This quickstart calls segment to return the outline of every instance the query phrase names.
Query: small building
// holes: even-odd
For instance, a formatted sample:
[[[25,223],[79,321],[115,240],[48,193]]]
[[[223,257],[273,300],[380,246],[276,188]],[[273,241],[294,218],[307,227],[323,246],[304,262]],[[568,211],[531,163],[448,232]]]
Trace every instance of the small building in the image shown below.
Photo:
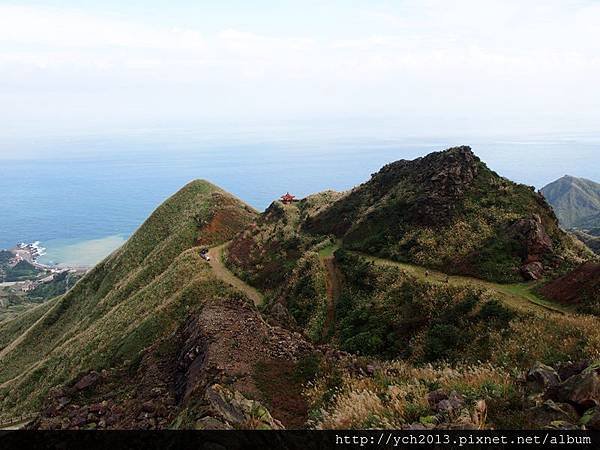
[[[290,194],[288,191],[285,195],[281,196],[281,200],[283,204],[289,204],[295,201],[295,196]]]

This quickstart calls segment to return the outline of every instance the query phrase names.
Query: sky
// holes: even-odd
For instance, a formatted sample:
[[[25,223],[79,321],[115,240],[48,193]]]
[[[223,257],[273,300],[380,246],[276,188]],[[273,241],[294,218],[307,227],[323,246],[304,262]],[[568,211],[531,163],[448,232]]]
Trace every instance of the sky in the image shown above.
[[[118,0],[88,1],[0,1],[0,135],[42,134],[48,130],[97,131],[182,123],[264,123],[300,120],[318,123],[348,119],[370,121],[393,120],[402,132],[416,134],[464,132],[595,132],[600,119],[600,0],[404,0],[200,1]]]

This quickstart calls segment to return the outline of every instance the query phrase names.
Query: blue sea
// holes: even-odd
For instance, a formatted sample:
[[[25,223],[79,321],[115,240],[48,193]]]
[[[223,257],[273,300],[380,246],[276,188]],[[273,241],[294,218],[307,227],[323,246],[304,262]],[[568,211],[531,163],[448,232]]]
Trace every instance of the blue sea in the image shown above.
[[[209,134],[192,129],[169,129],[165,130],[140,130],[110,134],[79,134],[29,138],[13,137],[0,144],[0,248],[9,248],[20,242],[39,241],[46,250],[41,262],[85,266],[93,265],[124,242],[159,204],[189,181],[198,178],[210,180],[261,211],[287,190],[299,197],[327,189],[346,190],[366,180],[384,164],[400,159],[411,159],[456,145],[469,145],[492,169],[509,178],[538,188],[566,174],[600,181],[600,138],[588,135],[554,136],[496,136],[410,137],[365,132],[292,130],[233,131]]]

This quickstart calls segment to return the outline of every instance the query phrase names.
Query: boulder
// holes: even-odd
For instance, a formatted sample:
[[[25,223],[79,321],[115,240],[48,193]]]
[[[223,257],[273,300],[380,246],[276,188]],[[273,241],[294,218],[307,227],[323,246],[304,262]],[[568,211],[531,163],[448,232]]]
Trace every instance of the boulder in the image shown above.
[[[521,219],[515,222],[511,228],[511,233],[517,240],[523,244],[526,254],[522,255],[525,262],[531,262],[538,261],[545,255],[553,250],[553,244],[551,239],[546,232],[540,216],[535,214],[530,217]]]
[[[600,405],[600,365],[596,364],[589,367],[579,374],[571,377],[564,381],[558,388],[557,393],[559,400],[570,403],[582,410],[586,410]]]
[[[210,415],[220,417],[224,422],[234,426],[235,428],[250,429],[284,429],[283,425],[278,421],[272,417],[268,410],[259,402],[245,398],[239,391],[231,390],[219,384],[216,384],[208,387],[205,394],[211,409],[214,413]]]
[[[276,301],[271,308],[269,313],[269,317],[273,319],[274,323],[288,328],[292,328],[297,325],[293,317],[282,303]]]
[[[559,376],[562,381],[564,381],[571,377],[579,374],[585,370],[590,365],[589,361],[584,360],[577,362],[570,362],[562,363],[557,366],[557,371]]]
[[[539,362],[536,362],[532,368],[526,373],[526,379],[529,389],[535,392],[543,392],[548,389],[559,385],[560,381],[559,375],[557,373],[554,369]]]
[[[533,281],[538,280],[542,278],[544,273],[544,268],[541,262],[537,261],[523,265],[520,269],[521,273],[525,279]]]
[[[94,371],[84,376],[76,383],[74,387],[79,391],[81,391],[93,386],[99,381],[101,375]]]
[[[528,429],[542,429],[548,427],[553,423],[559,422],[571,424],[576,424],[579,420],[579,415],[576,409],[571,405],[567,403],[557,403],[551,400],[546,400],[543,404],[529,409],[526,413],[525,418],[526,424]]]

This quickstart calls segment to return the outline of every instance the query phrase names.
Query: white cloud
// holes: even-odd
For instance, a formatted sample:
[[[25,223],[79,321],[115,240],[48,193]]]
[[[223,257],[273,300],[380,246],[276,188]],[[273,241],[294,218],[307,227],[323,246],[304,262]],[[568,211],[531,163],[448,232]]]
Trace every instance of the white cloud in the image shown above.
[[[33,7],[12,6],[0,5],[0,43],[11,43],[41,45],[49,47],[72,48],[99,48],[114,47],[148,49],[180,49],[185,50],[203,48],[203,39],[198,31],[181,29],[162,29],[113,18],[99,17],[71,10],[56,10]]]
[[[464,0],[450,3],[444,0],[408,0],[396,9],[365,9],[357,19],[356,31],[341,31],[332,15],[329,33],[275,36],[260,30],[240,30],[224,22],[219,32],[208,32],[200,27],[161,27],[120,17],[95,15],[81,11],[0,5],[0,95],[25,99],[21,105],[36,104],[32,98],[62,94],[74,104],[80,99],[73,92],[102,95],[102,101],[85,98],[89,115],[107,114],[104,109],[117,102],[123,115],[143,112],[164,103],[164,114],[185,113],[233,115],[240,113],[272,115],[302,113],[358,114],[376,112],[383,114],[429,113],[452,114],[455,110],[472,111],[473,117],[500,111],[543,115],[549,111],[584,114],[599,120],[596,105],[600,100],[600,6],[598,2],[558,0],[521,1],[511,0]],[[85,107],[72,106],[73,118],[85,116]],[[0,105],[0,117],[12,117],[13,109]],[[59,107],[68,116],[71,103],[66,100]],[[273,17],[272,21],[294,21],[295,17]],[[29,114],[22,105],[21,115]]]

